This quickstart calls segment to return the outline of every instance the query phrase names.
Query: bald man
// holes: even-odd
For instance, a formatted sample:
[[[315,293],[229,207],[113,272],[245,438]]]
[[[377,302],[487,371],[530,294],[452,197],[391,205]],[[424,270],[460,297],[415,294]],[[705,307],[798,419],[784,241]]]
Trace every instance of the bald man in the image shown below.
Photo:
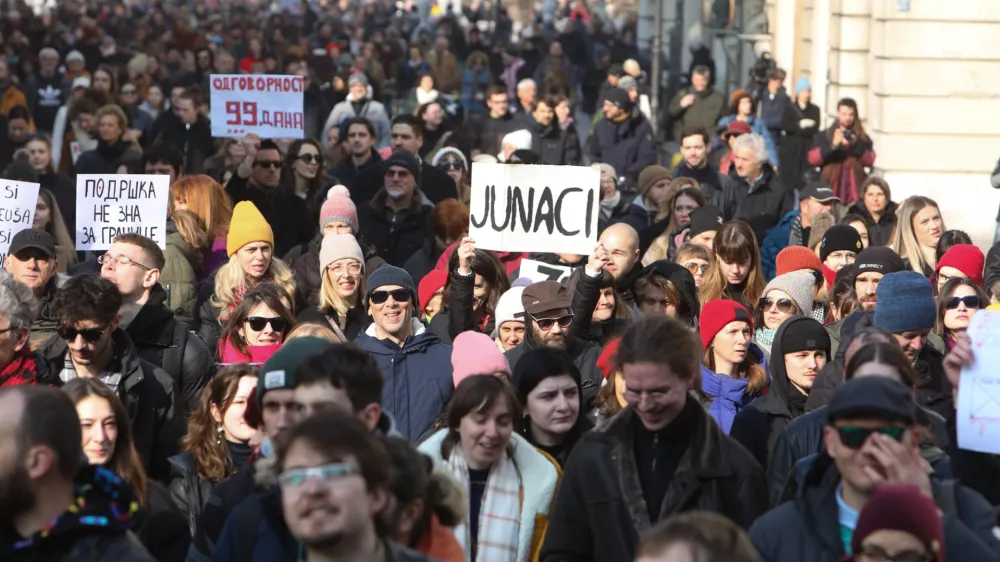
[[[604,269],[614,277],[616,288],[625,303],[629,306],[633,305],[632,285],[636,277],[641,273],[642,267],[640,262],[639,237],[635,229],[626,223],[617,223],[610,226],[603,231],[599,240],[608,251],[610,258]]]

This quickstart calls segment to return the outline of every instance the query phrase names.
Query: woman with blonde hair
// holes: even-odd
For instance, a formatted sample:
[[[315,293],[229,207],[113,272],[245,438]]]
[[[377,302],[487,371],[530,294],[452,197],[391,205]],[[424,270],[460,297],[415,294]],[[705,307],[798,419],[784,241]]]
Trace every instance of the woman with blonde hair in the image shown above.
[[[905,267],[929,277],[933,275],[937,261],[937,244],[942,235],[947,230],[936,201],[929,198],[915,195],[905,199],[898,209],[895,229],[890,246],[904,261]]]
[[[198,276],[201,271],[204,258],[201,250],[209,245],[209,236],[201,219],[191,211],[183,210],[175,210],[168,219],[166,230],[167,235],[164,266],[161,271],[159,282],[167,291],[168,297],[167,306],[173,311],[177,319],[190,324],[194,321],[197,302],[197,292]]]
[[[199,283],[212,276],[227,261],[227,238],[233,215],[233,206],[222,185],[205,174],[183,176],[171,186],[168,213],[172,215],[179,210],[186,210],[196,214],[201,221],[208,236],[208,245],[197,249],[205,256],[201,271],[197,277]]]
[[[366,268],[361,248],[352,234],[331,233],[324,236],[321,244],[319,266],[321,280],[319,306],[307,308],[298,315],[298,322],[315,322],[328,325],[341,341],[353,341],[358,334],[363,332],[371,322],[371,318],[365,310],[364,303]]]
[[[247,292],[262,283],[275,283],[290,295],[295,293],[295,285],[292,272],[283,262],[273,256],[274,238],[272,229],[258,209],[250,201],[243,201],[236,205],[227,239],[227,252],[229,259],[217,272],[212,282],[207,284],[199,297],[202,302],[198,307],[195,322],[198,334],[210,349],[216,346],[223,323],[240,303]]]
[[[75,235],[76,193],[75,182],[65,175],[54,171],[54,164],[51,139],[47,135],[39,134],[31,138],[25,145],[32,166],[38,177],[38,183],[44,188],[51,192],[61,212],[62,218],[72,240]]]
[[[717,232],[713,242],[714,259],[702,284],[699,297],[702,304],[718,299],[734,300],[748,310],[754,307],[763,293],[765,282],[761,270],[759,245],[751,227],[743,221],[731,221],[724,224]]]
[[[697,181],[687,177],[678,177],[671,181],[660,203],[660,210],[655,219],[657,222],[668,221],[667,227],[662,235],[656,238],[643,258],[645,265],[664,259],[673,259],[676,253],[677,248],[685,242],[686,232],[690,226],[690,215],[694,210],[708,204]]]

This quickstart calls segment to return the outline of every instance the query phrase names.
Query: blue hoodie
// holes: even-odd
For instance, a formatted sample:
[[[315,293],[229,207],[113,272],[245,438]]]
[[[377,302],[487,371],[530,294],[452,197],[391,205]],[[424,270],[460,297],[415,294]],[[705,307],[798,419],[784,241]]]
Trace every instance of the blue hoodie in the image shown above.
[[[726,375],[712,372],[708,367],[701,365],[702,391],[711,401],[706,407],[706,411],[714,418],[727,436],[730,432],[735,416],[762,393],[758,393],[748,396],[744,394],[748,383],[748,379],[739,379]],[[762,353],[753,345],[750,352],[756,354],[759,359],[759,363],[767,372],[767,365]],[[771,379],[768,375],[768,385]]]

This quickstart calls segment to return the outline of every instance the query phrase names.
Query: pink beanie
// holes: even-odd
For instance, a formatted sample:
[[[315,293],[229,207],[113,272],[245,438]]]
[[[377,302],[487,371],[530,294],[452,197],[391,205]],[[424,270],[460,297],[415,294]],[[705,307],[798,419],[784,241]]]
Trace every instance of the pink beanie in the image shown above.
[[[343,222],[349,224],[353,230],[353,234],[357,234],[359,230],[358,217],[356,206],[350,198],[350,194],[347,188],[342,185],[335,185],[329,189],[326,200],[321,207],[320,216],[320,231],[331,221]]]
[[[466,378],[470,376],[501,372],[510,375],[511,371],[507,359],[499,350],[492,338],[485,334],[473,331],[461,332],[454,340],[451,358],[453,369],[453,380],[456,387]]]

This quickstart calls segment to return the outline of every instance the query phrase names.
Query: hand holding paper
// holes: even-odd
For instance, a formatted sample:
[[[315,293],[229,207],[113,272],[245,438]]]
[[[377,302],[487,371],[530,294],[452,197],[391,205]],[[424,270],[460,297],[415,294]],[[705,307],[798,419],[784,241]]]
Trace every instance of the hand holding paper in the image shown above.
[[[966,332],[968,336],[968,342],[960,341],[945,360],[944,366],[949,380],[954,384],[956,366],[961,365],[961,373],[958,379],[957,415],[956,420],[958,444],[963,449],[996,454],[1000,452],[1000,372],[995,368],[1000,362],[1000,312],[979,311],[973,318]]]

